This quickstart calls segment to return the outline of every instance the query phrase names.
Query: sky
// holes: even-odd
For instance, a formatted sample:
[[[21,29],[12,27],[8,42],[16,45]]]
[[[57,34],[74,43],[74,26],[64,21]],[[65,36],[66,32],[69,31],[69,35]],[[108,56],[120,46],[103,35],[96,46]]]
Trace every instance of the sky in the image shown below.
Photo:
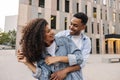
[[[18,15],[18,14],[19,0],[0,0],[0,27],[3,31],[4,30],[5,20],[5,16]]]

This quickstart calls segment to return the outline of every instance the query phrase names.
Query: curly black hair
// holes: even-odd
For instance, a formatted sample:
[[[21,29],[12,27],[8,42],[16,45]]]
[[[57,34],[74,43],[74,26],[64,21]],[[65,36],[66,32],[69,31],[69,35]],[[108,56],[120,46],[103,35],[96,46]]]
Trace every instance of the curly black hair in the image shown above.
[[[23,55],[26,56],[27,60],[30,62],[35,62],[40,60],[41,58],[41,54],[45,52],[46,51],[45,48],[45,44],[44,40],[45,38],[44,33],[45,35],[45,28],[47,24],[48,26],[48,22],[44,19],[36,18],[38,19],[35,19],[31,21],[23,28],[22,33],[23,33],[22,38],[20,44],[22,47]]]
[[[83,24],[86,25],[87,21],[88,21],[88,17],[85,13],[81,12],[79,12],[73,15],[73,17],[75,17],[79,19],[81,19]]]

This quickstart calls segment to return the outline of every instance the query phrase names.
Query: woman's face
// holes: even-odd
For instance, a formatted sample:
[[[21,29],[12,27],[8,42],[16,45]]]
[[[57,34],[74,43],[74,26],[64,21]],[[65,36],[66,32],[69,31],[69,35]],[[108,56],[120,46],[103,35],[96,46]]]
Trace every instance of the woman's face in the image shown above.
[[[53,30],[49,27],[49,26],[48,24],[45,28],[45,41],[46,43],[50,42],[54,40],[54,36],[55,34]]]

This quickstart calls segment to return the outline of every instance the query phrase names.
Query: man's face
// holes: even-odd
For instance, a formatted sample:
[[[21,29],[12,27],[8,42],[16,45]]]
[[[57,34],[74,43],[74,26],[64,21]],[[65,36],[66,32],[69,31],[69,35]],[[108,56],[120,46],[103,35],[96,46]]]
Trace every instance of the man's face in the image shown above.
[[[70,34],[73,35],[79,35],[82,30],[85,29],[85,25],[80,21],[82,20],[75,17],[74,16],[71,20],[71,25],[69,26],[70,30]]]

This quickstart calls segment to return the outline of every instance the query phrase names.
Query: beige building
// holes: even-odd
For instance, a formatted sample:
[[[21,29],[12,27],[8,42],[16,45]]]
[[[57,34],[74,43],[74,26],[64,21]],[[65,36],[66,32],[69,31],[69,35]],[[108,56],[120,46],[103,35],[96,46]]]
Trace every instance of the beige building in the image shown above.
[[[18,41],[20,40],[21,30],[24,25],[30,20],[34,18],[45,18],[49,23],[51,27],[52,28],[56,30],[57,33],[58,31],[68,29],[72,15],[77,12],[83,12],[87,14],[89,18],[85,32],[85,34],[89,36],[91,40],[92,44],[92,47],[91,54],[107,54],[120,53],[120,0],[19,0],[19,9],[18,24],[17,43],[17,48],[19,48]]]
[[[17,22],[18,16],[16,15],[11,15],[9,16],[5,16],[5,23],[4,32],[8,32],[14,30],[16,31],[17,27]]]

